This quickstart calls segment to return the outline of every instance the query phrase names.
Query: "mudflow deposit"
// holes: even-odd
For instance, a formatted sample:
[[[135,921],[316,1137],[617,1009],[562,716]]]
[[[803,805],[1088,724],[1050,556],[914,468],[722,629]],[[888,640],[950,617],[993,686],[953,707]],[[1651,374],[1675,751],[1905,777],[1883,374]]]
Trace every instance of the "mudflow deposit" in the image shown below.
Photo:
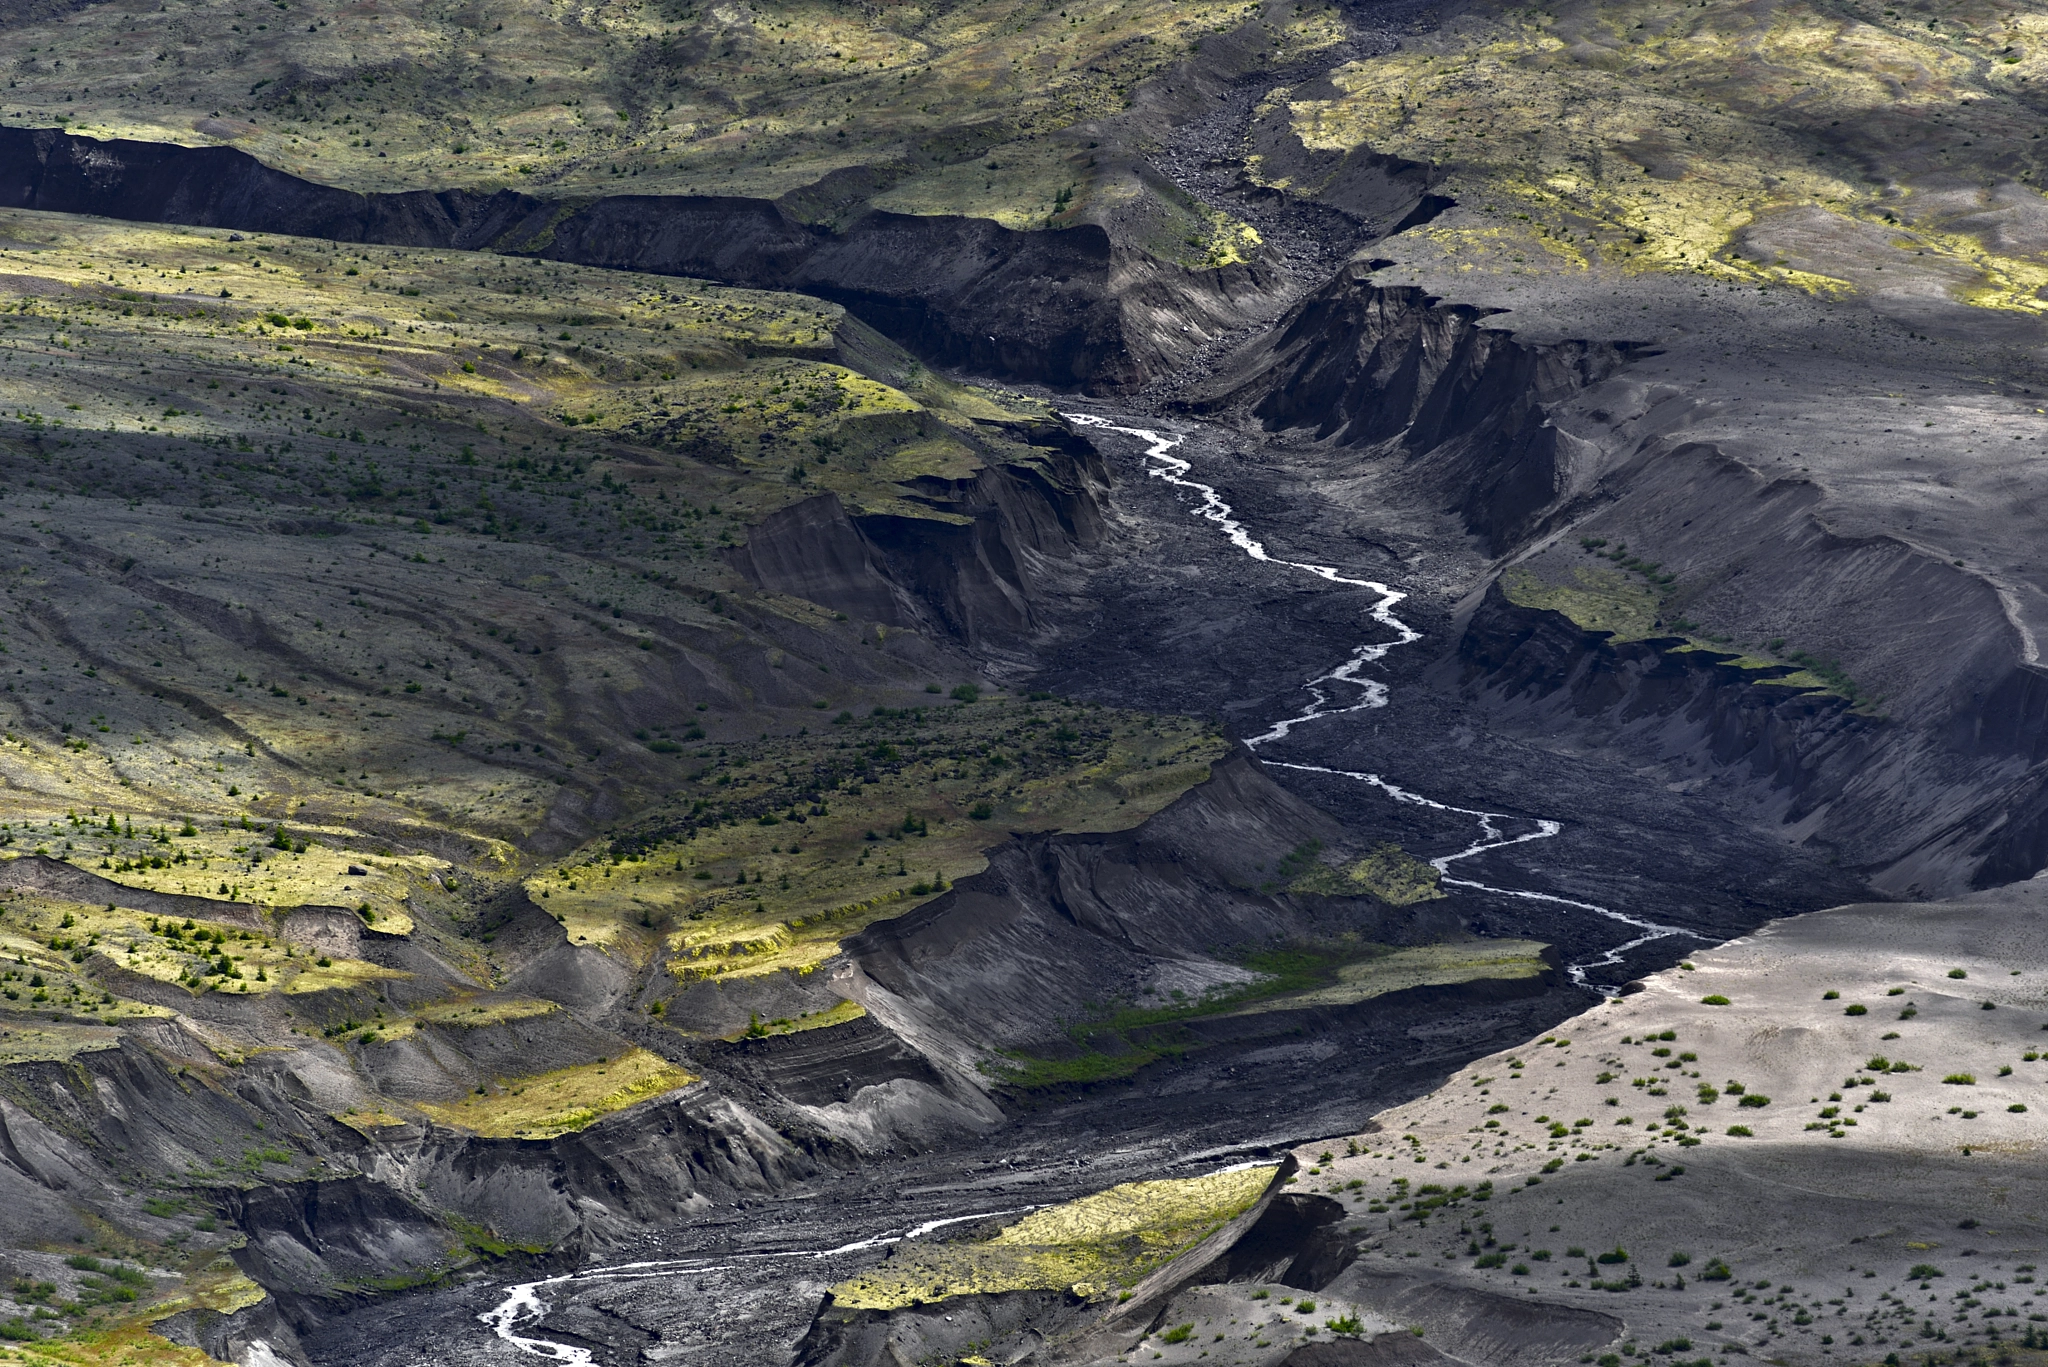
[[[1173,1367],[1951,1367],[2048,1363],[2048,778],[2048,7],[2011,0],[1386,0],[605,1],[0,0],[0,1367],[782,1367]]]

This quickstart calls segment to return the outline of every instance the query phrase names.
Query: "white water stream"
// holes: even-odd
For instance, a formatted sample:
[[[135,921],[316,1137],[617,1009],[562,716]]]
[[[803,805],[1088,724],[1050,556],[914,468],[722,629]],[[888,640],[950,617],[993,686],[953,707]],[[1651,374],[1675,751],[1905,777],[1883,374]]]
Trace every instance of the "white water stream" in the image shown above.
[[[1147,474],[1196,495],[1195,514],[1217,525],[1231,543],[1253,560],[1305,572],[1335,584],[1366,589],[1380,596],[1368,615],[1391,633],[1390,639],[1360,645],[1343,664],[1304,683],[1312,701],[1303,711],[1281,720],[1244,743],[1252,750],[1287,737],[1295,728],[1318,719],[1384,707],[1390,699],[1385,683],[1361,675],[1397,647],[1420,641],[1423,634],[1394,615],[1393,609],[1408,595],[1381,582],[1344,576],[1334,567],[1276,558],[1233,517],[1234,510],[1212,486],[1189,478],[1193,463],[1172,453],[1186,436],[1120,425],[1094,414],[1064,414],[1074,425],[1129,436],[1146,443],[1145,457]],[[1429,860],[1445,885],[1592,914],[1630,927],[1641,933],[1604,951],[1599,957],[1566,966],[1573,983],[1613,996],[1613,989],[1593,988],[1586,978],[1590,970],[1618,963],[1625,953],[1645,943],[1675,935],[1694,936],[1682,928],[1652,922],[1588,902],[1537,892],[1498,887],[1450,874],[1451,865],[1503,847],[1557,836],[1563,825],[1555,820],[1523,818],[1449,805],[1400,788],[1378,774],[1267,759],[1270,766],[1339,777],[1370,785],[1394,800],[1472,817],[1478,828],[1474,841],[1461,851]],[[1353,700],[1332,702],[1332,685],[1346,685],[1360,690]],[[1533,822],[1535,829],[1516,835],[1504,834],[1499,822]]]
[[[654,1260],[603,1266],[510,1286],[499,1304],[478,1317],[502,1340],[521,1351],[549,1361],[583,1367],[594,1367],[594,1357],[589,1349],[521,1333],[545,1318],[548,1310],[540,1295],[546,1289],[565,1285],[639,1280],[724,1270],[745,1263],[781,1259],[818,1259],[864,1251],[918,1238],[955,1224],[1029,1212],[1037,1207],[1022,1206],[930,1221],[905,1229],[819,1250],[791,1250],[733,1255],[722,1259],[709,1257]]]
[[[1090,414],[1066,414],[1075,425],[1113,432],[1144,441],[1147,474],[1198,495],[1196,514],[1217,525],[1233,545],[1254,560],[1311,574],[1334,584],[1367,589],[1380,596],[1368,615],[1390,633],[1390,639],[1359,645],[1342,664],[1305,682],[1312,701],[1301,713],[1283,719],[1245,743],[1253,749],[1287,737],[1295,728],[1319,719],[1383,707],[1390,701],[1386,684],[1362,674],[1397,647],[1420,641],[1422,634],[1392,613],[1407,594],[1376,581],[1347,577],[1333,567],[1274,558],[1232,515],[1233,511],[1212,486],[1187,478],[1193,464],[1171,453],[1186,437],[1118,425]],[[542,1294],[551,1288],[586,1283],[627,1281],[717,1271],[744,1263],[774,1259],[817,1259],[863,1251],[921,1237],[949,1225],[1027,1211],[1029,1206],[948,1218],[822,1250],[797,1250],[698,1258],[646,1261],[598,1267],[510,1286],[499,1304],[478,1317],[503,1341],[523,1353],[570,1367],[596,1367],[591,1350],[530,1334],[549,1313]],[[1269,765],[1344,778],[1370,785],[1396,801],[1472,817],[1478,834],[1465,849],[1429,861],[1447,885],[1589,913],[1627,925],[1641,933],[1596,958],[1567,966],[1572,981],[1588,988],[1587,971],[1618,962],[1627,951],[1653,940],[1692,932],[1639,919],[1595,904],[1548,894],[1498,887],[1450,875],[1450,865],[1505,846],[1555,837],[1562,823],[1451,806],[1400,788],[1377,774],[1269,759]],[[1499,822],[1529,822],[1535,828],[1518,835],[1504,834]],[[1358,689],[1352,701],[1332,700],[1331,685]]]

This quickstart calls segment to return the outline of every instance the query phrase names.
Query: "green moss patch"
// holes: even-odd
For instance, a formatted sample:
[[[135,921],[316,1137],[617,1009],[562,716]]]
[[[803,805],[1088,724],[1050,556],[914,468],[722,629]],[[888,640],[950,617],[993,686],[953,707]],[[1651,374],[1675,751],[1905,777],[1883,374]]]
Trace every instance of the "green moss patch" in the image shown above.
[[[1323,1006],[1345,1006],[1375,997],[1416,987],[1449,985],[1488,979],[1509,980],[1538,977],[1548,971],[1544,943],[1525,940],[1486,940],[1395,949],[1379,957],[1343,965],[1336,970],[1336,982],[1283,997],[1247,1002],[1229,1013],[1238,1015]]]
[[[1604,632],[1621,641],[1642,640],[1661,633],[1661,594],[1620,571],[1580,566],[1573,569],[1571,584],[1550,584],[1531,571],[1519,567],[1506,572],[1501,581],[1502,591],[1516,605],[1558,611],[1586,630]]]
[[[984,697],[967,703],[938,692],[928,706],[820,716],[817,734],[719,746],[698,742],[678,746],[671,799],[624,829],[540,871],[525,883],[530,895],[563,923],[572,942],[611,949],[639,962],[661,953],[680,979],[810,970],[836,952],[840,939],[876,919],[900,914],[986,866],[985,851],[1020,830],[1108,831],[1133,826],[1199,782],[1225,750],[1221,736],[1204,724],[1044,698]]]
[[[858,1002],[842,999],[824,1010],[800,1013],[797,1017],[762,1020],[756,1014],[747,1027],[728,1036],[729,1040],[766,1037],[791,1034],[838,1025],[865,1017],[868,1013]]]
[[[1006,1052],[981,1063],[982,1072],[1018,1091],[1088,1085],[1127,1077],[1152,1064],[1178,1058],[1207,1046],[1192,1024],[1204,1018],[1345,1005],[1421,985],[1446,985],[1489,978],[1512,979],[1538,976],[1547,970],[1543,944],[1530,941],[1478,941],[1400,948],[1346,936],[1327,943],[1267,947],[1242,953],[1236,960],[1255,975],[1250,981],[1215,988],[1197,997],[1172,996],[1149,1003],[1125,1002],[1067,1027],[1067,1048]]]
[[[832,1287],[834,1304],[854,1309],[891,1309],[963,1295],[1039,1289],[1066,1289],[1092,1300],[1131,1286],[1209,1236],[1261,1199],[1278,1169],[1267,1165],[1192,1179],[1130,1183],[1027,1216],[983,1241],[900,1244],[880,1267]]]
[[[1527,567],[1512,567],[1500,579],[1503,595],[1519,606],[1556,611],[1588,631],[1604,633],[1616,642],[1655,641],[1670,654],[1705,654],[1718,664],[1749,671],[1756,683],[1797,692],[1831,693],[1863,706],[1872,701],[1840,665],[1774,641],[1766,648],[1783,658],[1770,659],[1729,648],[1730,638],[1705,634],[1705,628],[1685,616],[1685,595],[1675,575],[1630,553],[1625,545],[1610,548],[1606,540],[1587,538],[1580,543],[1587,552],[1620,564],[1620,568],[1574,566],[1571,584],[1551,584]]]
[[[1393,906],[1406,906],[1447,896],[1439,886],[1441,874],[1435,867],[1406,853],[1397,844],[1383,843],[1365,857],[1340,870],[1322,864],[1289,885],[1289,891],[1330,896],[1370,895]]]
[[[602,1117],[696,1082],[696,1076],[645,1050],[634,1049],[614,1060],[571,1067],[541,1074],[503,1079],[474,1095],[452,1103],[420,1103],[419,1109],[441,1124],[493,1138],[550,1138],[585,1128]]]

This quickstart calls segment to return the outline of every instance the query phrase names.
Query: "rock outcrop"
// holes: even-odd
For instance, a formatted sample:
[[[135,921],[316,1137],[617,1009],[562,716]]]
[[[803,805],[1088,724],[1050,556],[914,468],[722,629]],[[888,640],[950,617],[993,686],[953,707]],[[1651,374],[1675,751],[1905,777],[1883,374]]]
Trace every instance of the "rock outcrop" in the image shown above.
[[[850,511],[830,492],[799,502],[764,519],[730,558],[735,567],[764,588],[809,599],[857,618],[898,627],[917,627],[982,648],[1041,626],[1044,583],[1072,553],[1098,545],[1106,522],[1109,469],[1090,446],[1062,431],[1032,430],[1031,455],[1023,460],[993,452],[980,468],[966,477],[921,476],[906,482],[914,501],[932,515]]]

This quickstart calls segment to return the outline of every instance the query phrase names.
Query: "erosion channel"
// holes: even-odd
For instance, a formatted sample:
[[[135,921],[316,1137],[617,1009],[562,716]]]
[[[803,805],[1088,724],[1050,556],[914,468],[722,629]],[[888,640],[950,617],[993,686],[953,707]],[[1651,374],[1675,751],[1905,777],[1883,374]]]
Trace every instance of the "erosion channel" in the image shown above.
[[[2014,6],[1568,0],[1544,7],[1211,0],[425,6],[88,2],[0,7],[12,57],[0,152],[0,1365],[1068,1367],[1563,1367],[1583,1363],[2048,1361],[2041,1117],[2048,1114],[2048,708],[2042,464],[2048,457],[2047,19]]]
[[[1107,554],[1074,594],[1087,613],[1034,683],[1181,713],[1228,715],[1244,746],[1206,790],[1150,823],[1110,859],[1186,894],[1211,876],[1255,896],[1269,869],[1286,870],[1304,901],[1318,892],[1298,875],[1328,864],[1310,842],[1365,851],[1396,844],[1437,874],[1438,895],[1393,911],[1290,922],[1318,933],[1417,944],[1441,938],[1548,945],[1538,974],[1346,999],[1342,991],[1273,1003],[1261,1026],[1189,1012],[1151,1064],[1101,1089],[1042,1087],[985,1138],[892,1157],[883,1186],[866,1170],[740,1199],[732,1210],[635,1240],[599,1264],[508,1287],[496,1278],[412,1298],[393,1327],[392,1306],[370,1308],[323,1331],[346,1362],[497,1361],[509,1343],[529,1357],[577,1362],[683,1349],[699,1360],[740,1362],[796,1352],[823,1288],[856,1275],[906,1239],[959,1238],[1027,1211],[1131,1180],[1197,1176],[1281,1154],[1295,1143],[1361,1128],[1376,1111],[1427,1090],[1468,1056],[1524,1038],[1638,975],[1770,918],[1853,896],[1853,881],[1665,788],[1595,764],[1574,765],[1490,731],[1481,711],[1427,695],[1431,625],[1450,631],[1450,610],[1363,575],[1407,569],[1399,555],[1247,525],[1197,465],[1204,453],[1229,475],[1231,496],[1256,504],[1276,497],[1235,436],[1189,423],[1168,435],[1117,414],[1074,413],[1068,419],[1112,454],[1127,554]],[[991,936],[998,948],[955,947],[957,969],[917,960],[924,978],[899,984],[905,995],[980,1032],[1000,1032],[976,988],[1071,998],[1071,987],[1047,982],[1030,942],[1045,931],[946,923],[969,915],[940,900],[903,929],[877,925],[869,937]],[[1098,867],[1077,888],[1100,912],[1060,904],[1058,916],[1147,966],[1150,982],[1198,995],[1225,965],[1183,957],[1189,931],[1150,920],[1142,892]],[[1270,859],[1196,856],[1187,836],[1226,828]],[[1274,1277],[1316,1248],[1312,1219],[1266,1254]],[[804,1342],[823,1361],[867,1361],[872,1345]],[[994,1332],[978,1311],[964,1310],[957,1344]],[[1650,865],[1622,853],[1650,842],[1674,859]],[[1090,855],[1041,850],[1039,859],[1090,860]],[[933,1297],[933,1314],[973,1303]]]

